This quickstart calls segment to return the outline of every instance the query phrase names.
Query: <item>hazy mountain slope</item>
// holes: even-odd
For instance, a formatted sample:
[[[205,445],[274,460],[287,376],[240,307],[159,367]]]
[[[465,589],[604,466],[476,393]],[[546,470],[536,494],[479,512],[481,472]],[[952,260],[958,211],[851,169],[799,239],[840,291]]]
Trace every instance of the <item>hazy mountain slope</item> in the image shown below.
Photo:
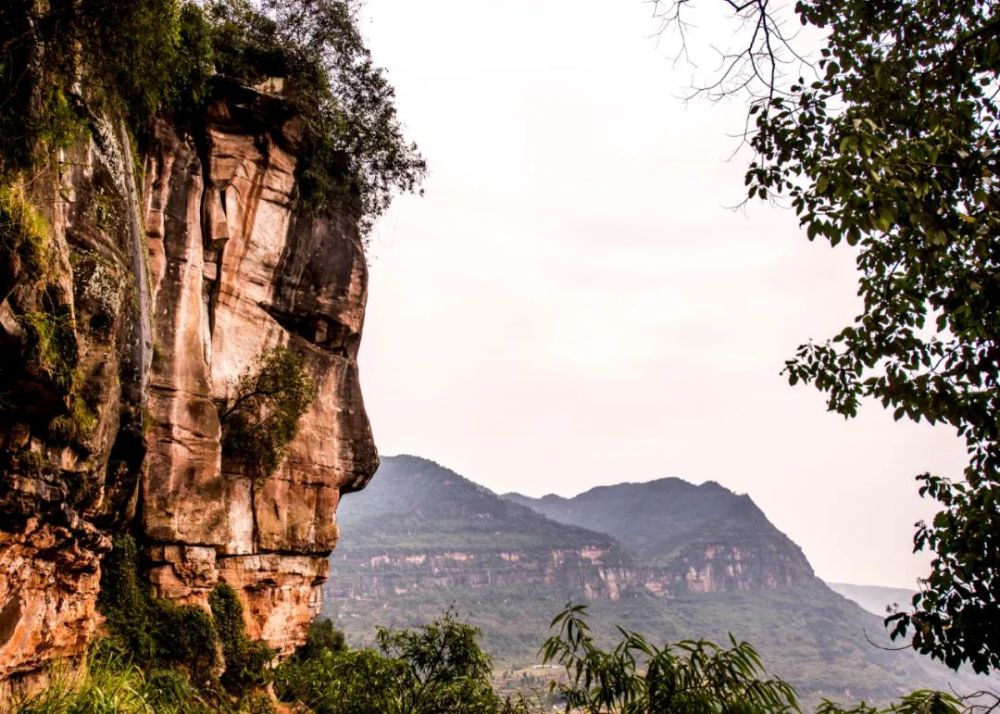
[[[867,611],[880,616],[885,616],[888,607],[894,604],[898,604],[904,607],[910,604],[912,598],[916,591],[909,589],[839,583],[826,583],[830,588],[844,597],[856,603]]]
[[[672,480],[668,487],[689,495],[689,512],[702,512],[707,522],[701,527],[690,517],[683,530],[675,527],[669,543],[675,561],[652,549],[656,538],[647,538],[644,550],[659,564],[650,566],[607,534],[555,522],[491,492],[432,462],[412,457],[389,457],[367,490],[346,497],[338,510],[343,537],[331,559],[331,578],[325,589],[324,613],[333,617],[355,644],[372,640],[376,625],[416,627],[438,616],[450,606],[485,631],[484,644],[502,666],[533,663],[552,617],[567,600],[589,603],[594,631],[611,641],[616,622],[663,642],[702,637],[724,642],[729,632],[756,645],[770,670],[791,680],[810,703],[821,697],[884,700],[917,687],[947,687],[945,671],[910,652],[889,652],[870,645],[868,637],[888,645],[880,619],[830,590],[799,563],[796,581],[769,586],[758,577],[713,578],[714,584],[735,587],[703,594],[679,586],[666,598],[664,573],[695,569],[684,559],[707,543],[712,551],[738,533],[756,533],[760,546],[745,542],[733,545],[737,554],[765,565],[770,559],[802,558],[801,551],[770,525],[752,502],[716,486],[707,490]],[[627,484],[610,490],[619,505],[634,504]],[[730,530],[713,534],[712,523],[729,522]],[[698,492],[708,493],[708,504],[698,504]],[[638,506],[628,518],[646,518]],[[711,567],[732,567],[726,560]],[[602,507],[609,520],[614,509]],[[592,526],[609,527],[607,519]],[[660,513],[670,505],[661,501]],[[636,523],[631,532],[643,532]]]
[[[492,549],[522,545],[536,546],[541,543],[547,548],[571,548],[589,545],[605,548],[619,548],[612,536],[577,527],[566,528],[526,507],[503,499],[490,491],[429,460],[411,456],[396,456],[383,458],[377,477],[363,491],[346,496],[338,512],[338,523],[342,534],[337,548],[349,547],[354,551],[380,547],[385,544],[424,551],[428,548],[442,550],[458,547],[464,550]]]
[[[365,599],[384,598],[406,593],[415,598],[428,590],[527,585],[554,592],[617,597],[619,584],[635,569],[634,559],[610,535],[559,524],[525,507],[507,501],[429,460],[403,456],[384,459],[375,480],[363,491],[345,498],[338,511],[342,538],[332,556],[333,576],[327,590],[334,596]],[[440,604],[440,593],[434,594],[435,616],[449,603]]]

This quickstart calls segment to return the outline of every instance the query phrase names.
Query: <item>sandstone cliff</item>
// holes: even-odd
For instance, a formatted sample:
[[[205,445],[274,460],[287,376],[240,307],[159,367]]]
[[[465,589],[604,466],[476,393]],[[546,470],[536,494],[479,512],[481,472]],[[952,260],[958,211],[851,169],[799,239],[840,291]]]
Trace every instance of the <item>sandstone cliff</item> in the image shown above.
[[[113,531],[131,529],[146,547],[155,594],[182,602],[202,603],[219,580],[234,586],[243,601],[249,633],[286,653],[302,640],[306,624],[319,609],[320,590],[338,534],[336,511],[341,494],[365,487],[378,462],[360,392],[356,359],[364,318],[368,274],[355,214],[344,209],[305,213],[296,209],[296,168],[302,123],[282,97],[219,81],[207,111],[189,130],[160,119],[140,152],[120,121],[94,116],[88,135],[0,195],[5,212],[32,230],[0,259],[0,681],[35,672],[52,659],[80,656],[101,620],[95,609],[101,562]],[[266,350],[283,345],[300,357],[317,391],[278,470],[262,479],[222,452],[218,404]]]

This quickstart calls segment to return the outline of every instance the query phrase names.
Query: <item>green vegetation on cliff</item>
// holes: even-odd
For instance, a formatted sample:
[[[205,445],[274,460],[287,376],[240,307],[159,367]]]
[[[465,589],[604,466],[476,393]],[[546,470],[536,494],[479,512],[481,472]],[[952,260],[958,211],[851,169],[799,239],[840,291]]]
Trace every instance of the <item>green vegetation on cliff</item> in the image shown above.
[[[215,667],[217,632],[212,617],[202,608],[189,605],[179,605],[152,597],[150,587],[140,566],[140,559],[135,540],[130,535],[120,535],[114,539],[112,551],[105,557],[102,567],[99,608],[107,619],[108,637],[102,646],[117,652],[123,659],[133,659],[152,667],[184,664],[197,676],[207,676]]]
[[[304,122],[303,146],[298,149],[299,199],[311,211],[347,205],[366,227],[387,208],[395,191],[415,191],[426,168],[414,144],[406,142],[395,111],[393,89],[363,43],[351,5],[343,0],[213,0],[202,4],[177,0],[53,0],[43,3],[32,0],[14,0],[0,8],[0,43],[5,51],[0,66],[0,176],[11,175],[47,159],[55,149],[68,146],[88,131],[101,140],[108,119],[123,116],[140,145],[154,117],[167,116],[180,126],[196,127],[219,77],[253,86],[270,77],[283,79],[282,95]]]
[[[223,456],[243,462],[249,473],[258,481],[272,474],[283,459],[288,445],[296,435],[300,419],[316,395],[315,385],[306,372],[302,357],[286,348],[279,346],[267,350],[258,357],[255,364],[239,378],[228,396],[219,406],[219,417],[222,431],[221,444]]]
[[[50,685],[35,695],[15,703],[14,710],[20,714],[96,714],[195,713],[270,714],[275,710],[263,687],[271,678],[270,666],[275,654],[262,642],[250,640],[246,634],[241,603],[233,589],[221,583],[209,597],[210,610],[196,605],[180,605],[153,597],[134,538],[125,534],[115,537],[112,551],[105,559],[102,572],[99,608],[106,619],[103,636],[91,644],[89,655],[78,672],[58,664],[52,669]]]

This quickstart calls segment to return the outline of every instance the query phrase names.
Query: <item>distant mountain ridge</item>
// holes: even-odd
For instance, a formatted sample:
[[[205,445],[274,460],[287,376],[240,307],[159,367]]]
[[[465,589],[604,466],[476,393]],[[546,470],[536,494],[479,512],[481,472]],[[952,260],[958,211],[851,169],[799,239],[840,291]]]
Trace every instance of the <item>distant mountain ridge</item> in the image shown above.
[[[523,505],[562,524],[593,529],[611,535],[636,555],[643,566],[659,574],[657,580],[670,585],[663,594],[676,594],[679,588],[694,592],[765,589],[808,582],[815,576],[800,548],[770,522],[749,496],[736,494],[715,482],[694,485],[677,478],[667,478],[646,482],[597,487],[571,498],[550,495],[536,499],[513,493],[505,494],[503,498]]]
[[[791,681],[810,705],[823,696],[844,701],[883,701],[919,687],[970,689],[974,684],[913,653],[885,651],[872,645],[870,639],[889,646],[881,620],[831,590],[815,576],[800,548],[771,524],[749,497],[737,495],[714,483],[695,486],[677,479],[602,487],[568,500],[557,497],[531,499],[513,494],[503,498],[432,461],[411,456],[385,457],[375,478],[365,490],[346,497],[337,511],[342,537],[330,560],[332,573],[324,589],[324,613],[334,618],[355,645],[371,641],[376,625],[414,628],[440,616],[449,606],[484,631],[484,646],[502,666],[533,664],[552,617],[567,601],[588,602],[594,632],[610,641],[616,624],[642,632],[660,643],[694,637],[725,641],[729,633],[755,644],[770,671]]]

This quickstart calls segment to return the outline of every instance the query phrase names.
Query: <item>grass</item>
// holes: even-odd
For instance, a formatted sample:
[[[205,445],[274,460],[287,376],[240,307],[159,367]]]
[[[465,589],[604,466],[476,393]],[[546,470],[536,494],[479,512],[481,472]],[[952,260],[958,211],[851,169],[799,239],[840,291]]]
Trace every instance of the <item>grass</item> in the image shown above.
[[[29,311],[20,316],[20,320],[29,337],[29,358],[45,371],[56,385],[68,391],[72,387],[74,372],[77,360],[77,345],[72,314],[65,308],[58,307]]]
[[[167,674],[155,672],[147,675],[140,667],[98,646],[84,665],[75,671],[64,664],[57,665],[50,673],[50,684],[36,694],[16,702],[14,708],[15,714],[158,714],[199,713],[213,711],[208,705],[200,700],[190,686]]]
[[[130,659],[119,654],[105,641],[97,641],[84,665],[74,670],[62,662],[50,669],[48,686],[36,693],[13,701],[12,714],[210,714],[214,712],[225,714],[275,714],[269,697],[261,693],[250,693],[238,699],[230,699],[218,692],[200,691],[191,685],[184,673],[175,669],[144,669]]]
[[[13,180],[0,187],[0,245],[6,254],[6,258],[12,262],[13,273],[24,276],[32,280],[38,280],[44,276],[50,260],[50,248],[49,244],[51,229],[47,220],[29,200],[23,183],[19,180]]]

